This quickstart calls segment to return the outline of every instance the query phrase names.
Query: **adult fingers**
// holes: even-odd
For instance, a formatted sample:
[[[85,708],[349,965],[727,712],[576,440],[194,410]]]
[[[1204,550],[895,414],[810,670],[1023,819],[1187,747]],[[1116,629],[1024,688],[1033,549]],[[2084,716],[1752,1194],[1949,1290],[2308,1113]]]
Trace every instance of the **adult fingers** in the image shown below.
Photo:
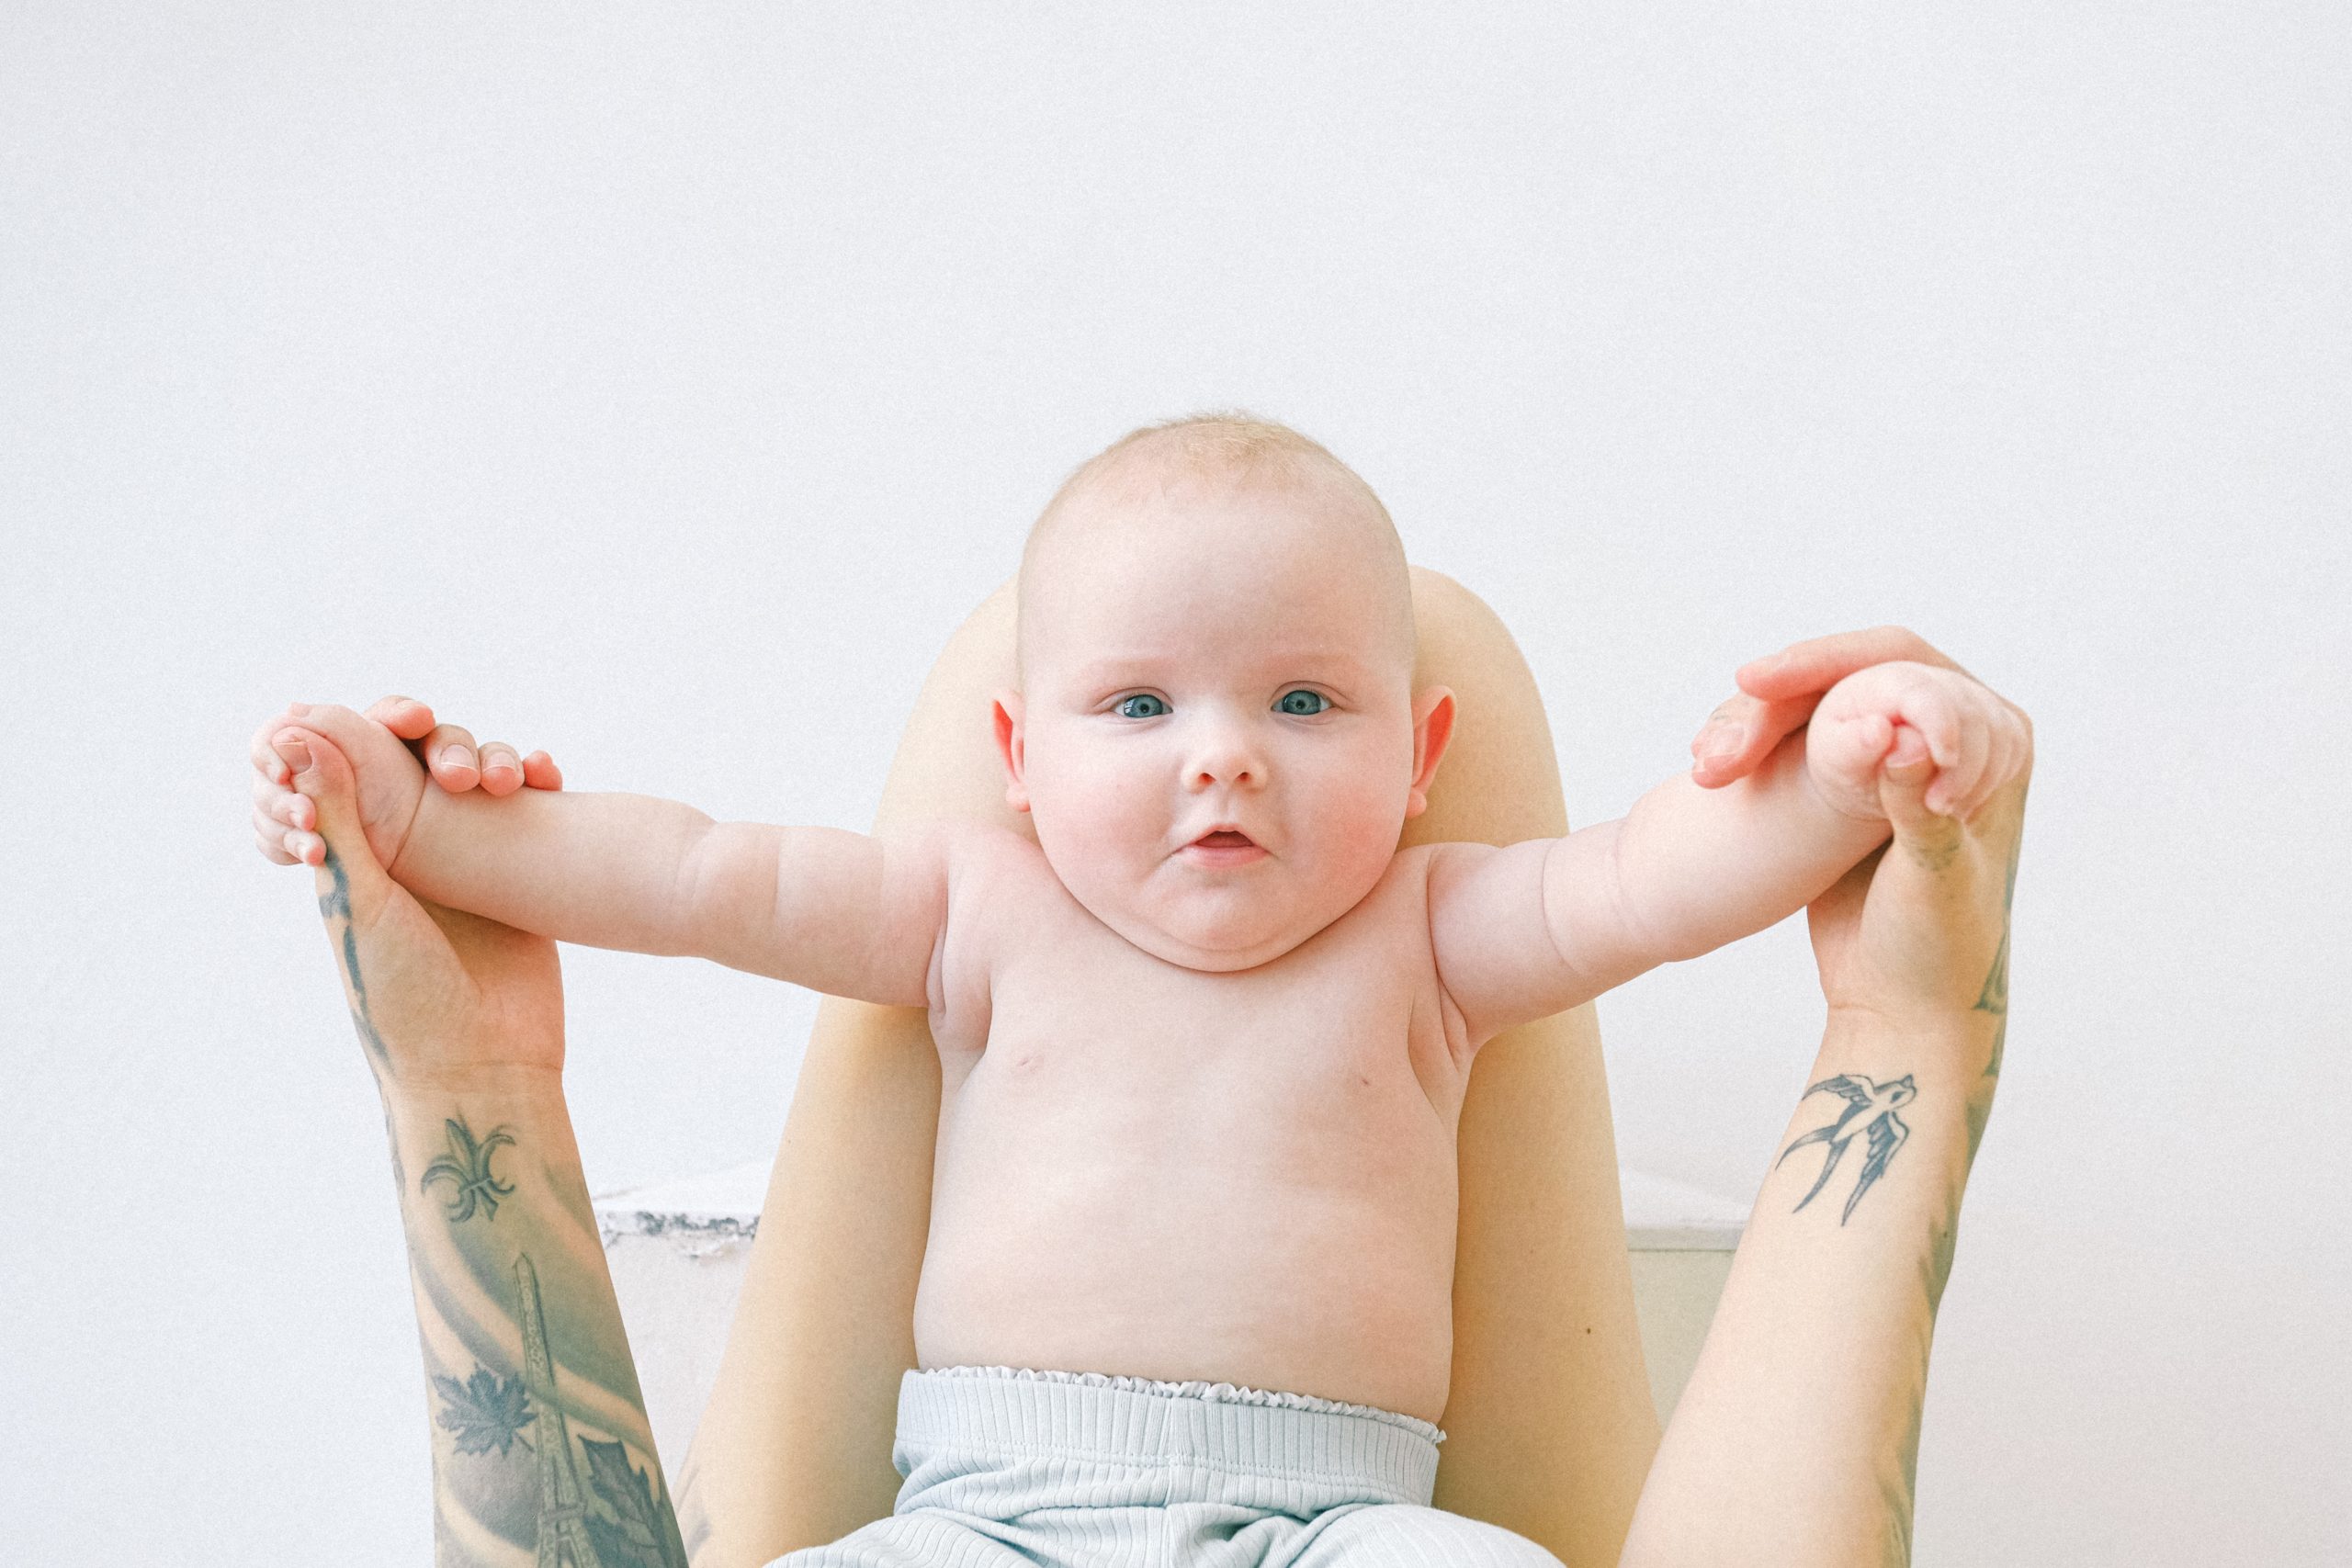
[[[1742,693],[1719,705],[1690,745],[1695,761],[1692,779],[1702,787],[1718,787],[1749,773],[1788,736],[1809,720],[1821,694],[1815,693],[1790,699],[1769,701]]]
[[[1893,625],[1804,640],[1741,667],[1735,678],[1743,691],[1766,702],[1799,698],[1809,693],[1820,693],[1857,671],[1883,662],[1904,660],[1934,665],[1966,674],[1960,665],[1909,629]]]
[[[561,790],[562,776],[559,767],[546,750],[536,750],[522,759],[524,781],[528,787],[544,790]]]
[[[1880,773],[1880,801],[1894,830],[1894,844],[1926,868],[1939,872],[1950,865],[1959,849],[1964,830],[1958,819],[1928,809],[1925,797],[1937,771],[1923,734],[1906,725],[1895,727],[1894,744]]]
[[[526,778],[521,760],[512,746],[501,741],[482,742],[478,750],[478,761],[481,790],[494,797],[503,797],[525,786]]]
[[[345,915],[359,927],[372,923],[394,886],[377,862],[367,839],[358,810],[356,775],[346,757],[326,736],[304,726],[289,726],[274,738],[273,748],[288,765],[294,788],[314,803],[318,831],[298,836],[304,841],[300,858],[319,869],[316,883],[322,915]]]
[[[290,863],[320,864],[325,847],[316,831],[315,807],[301,801],[284,746],[277,743],[290,728],[317,733],[341,748],[357,748],[367,743],[371,722],[353,710],[334,705],[289,704],[285,716],[266,726],[257,737],[255,765],[260,774],[254,790],[256,837],[266,840],[273,824],[284,824],[278,830],[280,844]]]
[[[445,724],[435,726],[424,738],[422,744],[424,761],[434,781],[449,793],[462,793],[475,787],[481,781],[480,757],[470,732],[460,727]]]

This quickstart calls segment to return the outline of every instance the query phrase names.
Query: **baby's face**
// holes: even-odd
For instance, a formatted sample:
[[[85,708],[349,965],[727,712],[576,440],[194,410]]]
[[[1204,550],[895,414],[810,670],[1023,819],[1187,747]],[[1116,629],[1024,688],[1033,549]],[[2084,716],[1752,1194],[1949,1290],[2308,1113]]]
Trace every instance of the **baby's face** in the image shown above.
[[[1040,844],[1061,881],[1087,909],[1141,949],[1192,968],[1226,971],[1255,967],[1294,948],[1360,902],[1390,865],[1405,818],[1419,812],[1452,720],[1451,696],[1435,689],[1414,700],[1408,607],[1400,563],[1375,547],[1344,502],[1295,487],[1239,489],[1188,482],[1147,502],[1122,501],[1115,521],[1075,519],[1044,545],[1023,590],[1024,692],[1001,697],[997,723],[1014,807],[1033,811]]]

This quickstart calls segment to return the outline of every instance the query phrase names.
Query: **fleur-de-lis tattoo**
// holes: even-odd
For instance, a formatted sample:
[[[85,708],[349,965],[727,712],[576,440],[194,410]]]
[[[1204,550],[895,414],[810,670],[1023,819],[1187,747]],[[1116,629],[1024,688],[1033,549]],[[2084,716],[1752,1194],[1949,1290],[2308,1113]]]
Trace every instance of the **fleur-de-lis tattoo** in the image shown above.
[[[514,1192],[513,1184],[498,1181],[491,1165],[494,1149],[515,1142],[504,1126],[495,1128],[478,1143],[461,1117],[444,1122],[451,1153],[435,1157],[420,1179],[420,1192],[428,1191],[436,1181],[449,1181],[455,1190],[444,1198],[447,1217],[454,1224],[470,1219],[479,1204],[486,1219],[494,1219],[498,1200]]]
[[[1828,1153],[1817,1180],[1792,1212],[1802,1211],[1826,1187],[1849,1145],[1858,1134],[1866,1137],[1868,1151],[1856,1185],[1843,1210],[1841,1226],[1861,1197],[1883,1174],[1911,1131],[1895,1111],[1917,1097],[1916,1084],[1910,1075],[1882,1084],[1865,1077],[1843,1074],[1810,1087],[1805,1095],[1831,1091],[1849,1101],[1837,1122],[1797,1138],[1783,1153],[1774,1168],[1801,1148],[1815,1144],[1827,1144]]]

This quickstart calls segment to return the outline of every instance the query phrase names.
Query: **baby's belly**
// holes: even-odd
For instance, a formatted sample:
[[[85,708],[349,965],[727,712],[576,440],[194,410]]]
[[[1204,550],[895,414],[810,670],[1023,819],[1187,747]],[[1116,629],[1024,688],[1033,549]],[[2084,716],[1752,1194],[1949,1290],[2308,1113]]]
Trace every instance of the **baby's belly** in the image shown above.
[[[1224,1382],[1365,1404],[1439,1421],[1449,1387],[1456,1189],[1453,1138],[1405,1074],[1399,1092],[1367,1094],[1342,1122],[1301,1107],[1265,1107],[1257,1117],[1170,1106],[1056,1106],[1051,1116],[988,1089],[943,1122],[932,1225],[916,1307],[916,1348],[922,1366],[996,1365]]]

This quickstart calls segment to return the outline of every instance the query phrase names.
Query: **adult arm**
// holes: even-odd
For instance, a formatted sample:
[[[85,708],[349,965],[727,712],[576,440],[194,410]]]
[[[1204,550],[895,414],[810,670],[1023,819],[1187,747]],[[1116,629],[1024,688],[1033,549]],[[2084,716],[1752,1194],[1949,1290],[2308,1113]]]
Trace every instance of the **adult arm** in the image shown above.
[[[1935,1316],[1951,1268],[1961,1198],[2000,1073],[2006,1032],[2008,923],[2030,757],[2027,768],[1969,818],[1930,814],[1921,801],[1932,772],[1915,737],[1899,741],[1883,777],[1894,842],[1843,878],[1809,910],[1830,1016],[1807,1085],[1758,1199],[1704,1348],[1652,1469],[1622,1562],[1633,1568],[1907,1563],[1910,1554],[1915,1469]]]
[[[321,907],[355,1022],[384,1103],[426,1374],[437,1562],[491,1564],[570,1546],[571,1558],[617,1568],[684,1568],[686,1559],[605,1259],[563,1096],[560,982],[553,943],[474,917],[421,904],[382,872],[361,829],[348,761],[320,733],[297,729],[272,746],[285,784],[311,803],[302,816],[325,849],[316,874]]]

